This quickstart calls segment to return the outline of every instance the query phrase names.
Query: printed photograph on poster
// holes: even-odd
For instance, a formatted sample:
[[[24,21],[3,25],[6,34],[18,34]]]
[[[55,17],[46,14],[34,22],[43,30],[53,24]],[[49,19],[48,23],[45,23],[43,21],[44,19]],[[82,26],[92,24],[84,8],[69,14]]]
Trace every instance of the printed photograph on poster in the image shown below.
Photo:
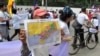
[[[29,20],[25,21],[24,25],[26,30],[27,39],[27,43],[29,48],[35,48],[39,46],[46,45],[52,45],[57,44],[61,42],[61,34],[59,24],[59,20],[57,19],[40,19],[36,20]]]

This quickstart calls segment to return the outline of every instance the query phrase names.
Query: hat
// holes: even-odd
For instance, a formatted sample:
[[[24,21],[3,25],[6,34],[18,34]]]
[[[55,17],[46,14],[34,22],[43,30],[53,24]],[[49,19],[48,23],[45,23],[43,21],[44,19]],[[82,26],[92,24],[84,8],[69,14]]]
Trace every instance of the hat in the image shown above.
[[[35,10],[33,15],[36,16],[43,16],[48,13],[47,12],[47,11],[43,9],[38,9],[36,10]]]

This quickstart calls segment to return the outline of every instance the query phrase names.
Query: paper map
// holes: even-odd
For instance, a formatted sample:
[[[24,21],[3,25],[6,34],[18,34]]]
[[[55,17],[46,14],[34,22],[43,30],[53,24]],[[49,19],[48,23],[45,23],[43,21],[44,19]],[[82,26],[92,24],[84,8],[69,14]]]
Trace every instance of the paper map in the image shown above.
[[[30,48],[30,46],[33,47],[31,46],[43,45],[53,43],[59,41],[60,43],[60,30],[58,22],[58,20],[52,19],[54,20],[47,19],[49,20],[45,19],[47,20],[42,19],[44,20],[33,20],[33,22],[31,21],[32,22],[27,22],[27,32],[28,38],[27,36],[27,41],[29,45]]]

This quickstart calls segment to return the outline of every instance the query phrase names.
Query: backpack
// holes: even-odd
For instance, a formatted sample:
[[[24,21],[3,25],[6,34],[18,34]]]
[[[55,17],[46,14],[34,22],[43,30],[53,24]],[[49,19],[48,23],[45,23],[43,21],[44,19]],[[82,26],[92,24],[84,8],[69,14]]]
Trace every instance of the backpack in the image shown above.
[[[77,20],[76,18],[72,24],[72,27],[75,29],[81,29],[82,26]]]

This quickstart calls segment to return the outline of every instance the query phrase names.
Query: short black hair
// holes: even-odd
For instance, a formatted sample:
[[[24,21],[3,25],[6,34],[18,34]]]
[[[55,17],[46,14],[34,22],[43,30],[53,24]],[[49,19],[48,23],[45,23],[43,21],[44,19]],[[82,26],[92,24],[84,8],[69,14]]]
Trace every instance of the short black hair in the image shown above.
[[[0,3],[0,9],[4,7],[6,5],[4,3]]]
[[[12,13],[15,14],[17,13],[17,9],[12,9]]]
[[[81,10],[82,12],[86,12],[86,7],[82,7]]]
[[[59,14],[63,14],[63,10],[59,10]]]
[[[69,19],[69,16],[70,18],[73,14],[72,13],[66,14],[62,13],[60,16],[60,20],[64,21],[64,22]]]
[[[69,19],[69,16],[70,18],[73,14],[73,12],[69,6],[65,6],[67,7],[64,7],[64,9],[59,11],[60,15],[60,20],[64,21],[64,22]]]

